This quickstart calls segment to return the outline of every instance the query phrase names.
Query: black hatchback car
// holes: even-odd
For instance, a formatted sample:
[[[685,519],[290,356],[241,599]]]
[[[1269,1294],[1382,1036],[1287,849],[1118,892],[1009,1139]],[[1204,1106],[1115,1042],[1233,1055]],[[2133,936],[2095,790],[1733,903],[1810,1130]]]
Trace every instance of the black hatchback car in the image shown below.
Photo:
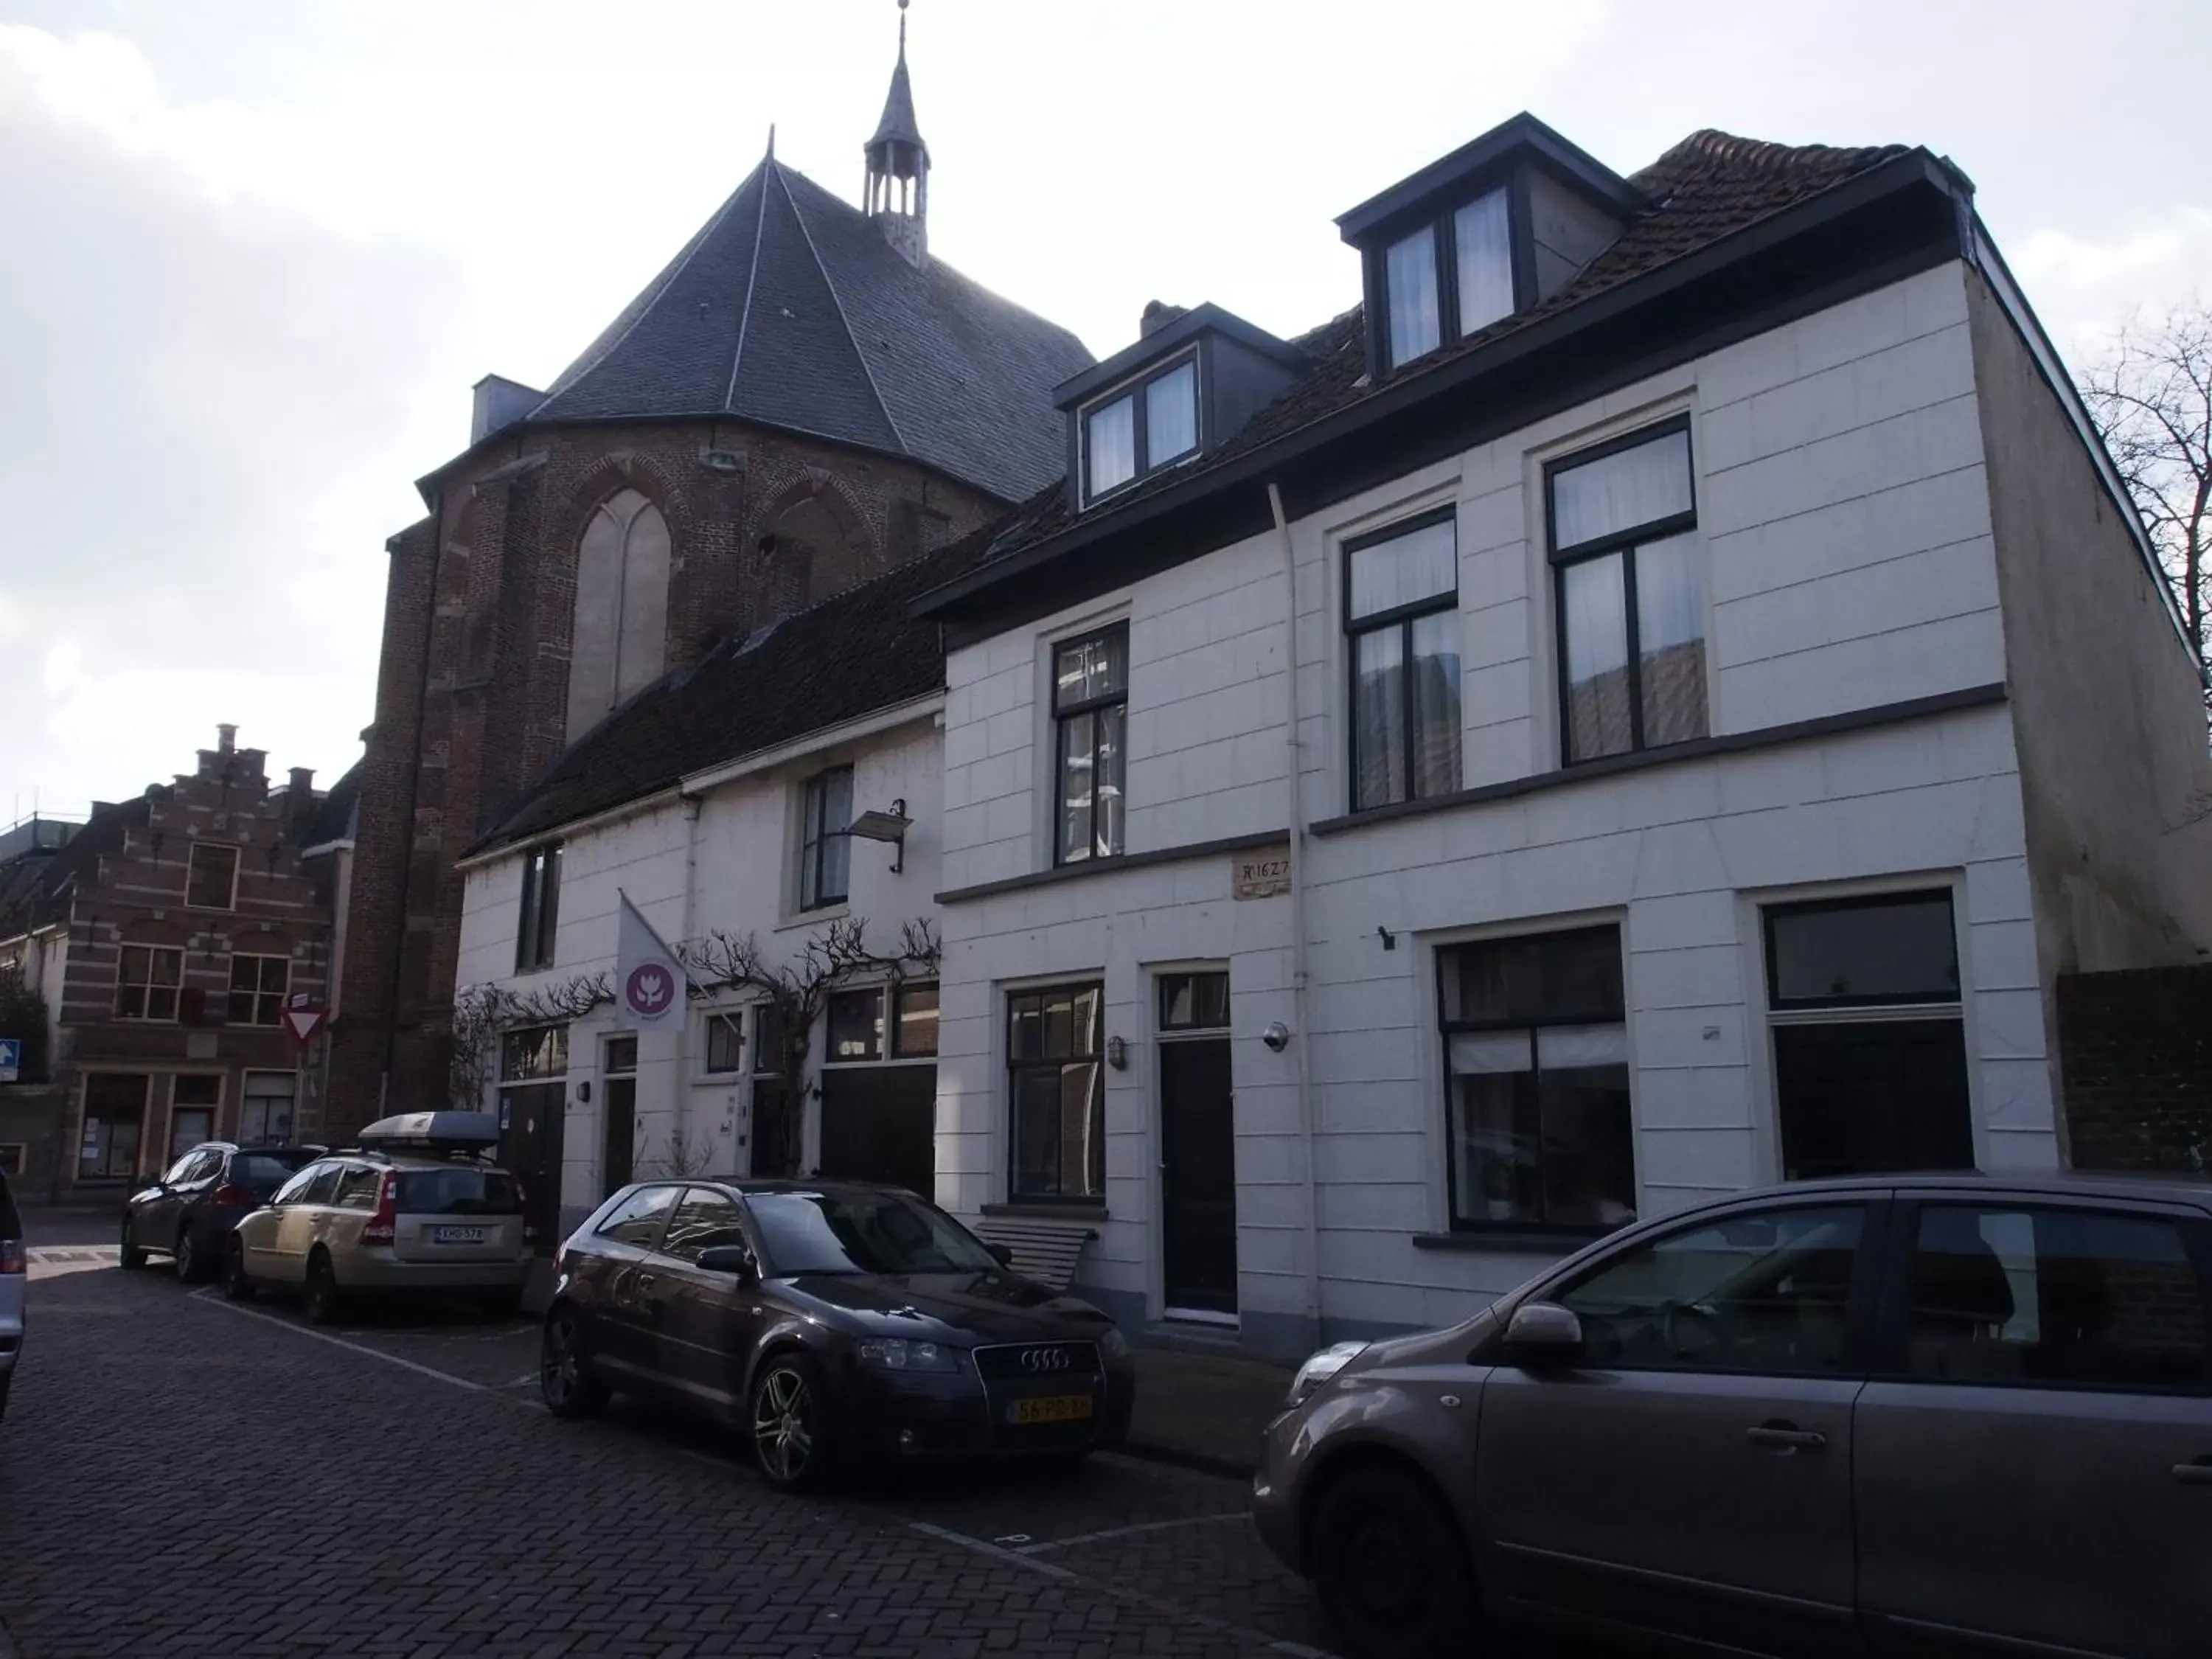
[[[125,1270],[143,1267],[149,1250],[172,1255],[179,1278],[190,1283],[207,1278],[222,1267],[233,1229],[243,1216],[267,1204],[276,1190],[316,1156],[315,1150],[284,1146],[241,1146],[227,1142],[207,1142],[186,1151],[166,1172],[133,1194],[127,1201],[121,1227],[120,1264]]]
[[[674,1181],[635,1184],[616,1194],[565,1242],[544,1331],[540,1381],[546,1406],[558,1417],[588,1415],[617,1389],[688,1402],[740,1426],[771,1483],[790,1490],[812,1486],[836,1473],[935,1457],[1078,1457],[1125,1438],[1134,1394],[1127,1345],[1104,1313],[1009,1271],[1004,1257],[940,1210],[902,1189],[838,1182]]]

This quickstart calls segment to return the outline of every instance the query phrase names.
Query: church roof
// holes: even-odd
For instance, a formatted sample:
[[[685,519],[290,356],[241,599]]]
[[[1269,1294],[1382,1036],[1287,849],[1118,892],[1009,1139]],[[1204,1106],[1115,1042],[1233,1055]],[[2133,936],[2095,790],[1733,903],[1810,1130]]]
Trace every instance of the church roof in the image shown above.
[[[1065,431],[1051,390],[1093,360],[1073,334],[988,291],[938,259],[911,264],[864,214],[769,155],[592,346],[556,380],[531,420],[589,420],[685,415],[728,416],[914,459],[1010,501],[1025,497],[1063,471]]]
[[[910,82],[902,41],[901,53],[895,68],[878,129],[865,148],[870,149],[885,143],[896,141],[921,148],[927,148],[920,134],[913,102]]]

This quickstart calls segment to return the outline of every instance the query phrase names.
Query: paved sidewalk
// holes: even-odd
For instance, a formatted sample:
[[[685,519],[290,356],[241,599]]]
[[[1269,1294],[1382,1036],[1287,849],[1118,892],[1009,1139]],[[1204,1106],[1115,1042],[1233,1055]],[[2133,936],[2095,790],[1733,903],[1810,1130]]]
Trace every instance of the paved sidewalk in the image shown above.
[[[1238,1356],[1139,1346],[1134,1349],[1139,1386],[1128,1449],[1136,1455],[1154,1456],[1224,1474],[1247,1474],[1255,1468],[1263,1428],[1281,1409],[1295,1369],[1290,1365]]]

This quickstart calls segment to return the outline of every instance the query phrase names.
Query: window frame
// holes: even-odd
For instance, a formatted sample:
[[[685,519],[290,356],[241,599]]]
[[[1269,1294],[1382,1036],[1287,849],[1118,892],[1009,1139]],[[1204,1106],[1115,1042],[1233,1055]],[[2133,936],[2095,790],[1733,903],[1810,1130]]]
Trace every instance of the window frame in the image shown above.
[[[1086,509],[1119,496],[1149,477],[1196,459],[1205,453],[1209,435],[1204,393],[1206,374],[1196,344],[1192,344],[1080,404],[1075,413],[1076,439],[1080,470],[1082,506]],[[1155,463],[1150,459],[1147,394],[1151,386],[1188,366],[1192,369],[1194,441],[1191,447]],[[1132,448],[1135,468],[1129,477],[1099,491],[1091,488],[1091,417],[1126,398],[1132,404]]]
[[[1964,945],[1959,936],[1959,902],[1954,886],[1941,884],[1761,902],[1758,907],[1768,1024],[1810,1023],[1803,1017],[1821,1015],[1901,1019],[1956,1017],[1961,1014],[1966,990]],[[1950,916],[1953,969],[1959,983],[1951,994],[1913,993],[1889,995],[1852,995],[1784,1000],[1781,995],[1774,918],[1826,911],[1894,908],[1906,902],[1944,902]]]
[[[1131,678],[1129,625],[1127,618],[1048,641],[1046,670],[1048,713],[1053,724],[1053,784],[1049,807],[1053,867],[1083,866],[1125,854],[1127,829],[1127,759],[1129,684]],[[1094,763],[1085,850],[1079,855],[1068,854],[1063,846],[1068,733],[1073,722],[1118,705],[1122,710],[1120,776],[1116,783],[1121,802],[1119,842],[1103,854],[1097,850],[1099,784],[1095,762],[1097,744],[1095,720],[1093,725]],[[1122,667],[1121,689],[1063,705],[1060,700],[1058,664],[1063,651],[1118,638]]]
[[[1377,356],[1386,374],[1435,357],[1469,336],[1460,318],[1458,256],[1455,220],[1461,210],[1493,194],[1504,196],[1507,217],[1508,263],[1513,301],[1505,315],[1480,325],[1487,329],[1521,313],[1534,299],[1533,273],[1523,253],[1529,216],[1525,182],[1516,175],[1488,181],[1480,188],[1458,194],[1437,209],[1373,233],[1374,288],[1379,316]],[[1389,250],[1425,230],[1437,284],[1437,345],[1400,362],[1390,351],[1392,298],[1389,281]]]
[[[1419,739],[1414,716],[1413,628],[1419,620],[1445,611],[1458,613],[1460,604],[1457,528],[1458,502],[1453,500],[1344,541],[1340,549],[1340,600],[1346,659],[1345,691],[1347,811],[1353,814],[1371,812],[1418,800],[1442,799],[1465,786],[1464,685],[1454,684],[1460,715],[1451,738],[1461,751],[1460,783],[1455,789],[1430,795],[1414,793]],[[1358,802],[1358,642],[1364,636],[1388,629],[1400,629],[1401,713],[1405,732],[1402,761],[1407,793],[1402,799],[1363,805]],[[1450,590],[1354,620],[1352,613],[1352,563],[1358,553],[1448,522],[1453,528],[1453,583]]]
[[[855,769],[850,762],[820,768],[802,780],[799,791],[799,848],[793,908],[798,914],[811,914],[848,903],[851,886],[850,834]],[[841,773],[847,778],[847,823],[845,829],[831,831],[825,828],[830,780]],[[832,840],[842,842],[848,852],[842,888],[834,895],[825,893],[823,863]]]
[[[936,1062],[942,1041],[935,1036],[942,1025],[941,980],[933,978],[895,981],[889,987],[889,1007],[886,1017],[887,1060]],[[937,1000],[932,1012],[935,1017],[930,1021],[933,1045],[926,1052],[908,1052],[902,1044],[903,1002],[908,993],[926,989]]]
[[[187,852],[184,908],[211,912],[231,912],[236,910],[239,884],[242,869],[241,848],[235,843],[220,841],[194,839]],[[218,850],[228,854],[231,861],[226,901],[219,905],[198,902],[192,896],[200,854],[206,849]]]
[[[1072,1064],[1090,1064],[1097,1068],[1097,1083],[1093,1109],[1092,1133],[1099,1146],[1103,1166],[1105,1129],[1106,1055],[1106,1002],[1103,975],[1042,984],[1006,988],[1003,993],[1004,1070],[1008,1091],[1006,1097],[1008,1160],[1006,1188],[1009,1202],[1020,1205],[1093,1209],[1104,1208],[1106,1202],[1103,1167],[1099,1189],[1096,1194],[1025,1191],[1018,1187],[1021,1163],[1017,1117],[1020,1078],[1026,1071],[1059,1071]],[[1017,1057],[1013,1034],[1016,1004],[1023,1000],[1064,994],[1073,1000],[1087,991],[1095,994],[1097,1009],[1091,1036],[1097,1047],[1089,1050],[1074,1050],[1059,1058],[1025,1060]],[[1064,1136],[1055,1167],[1065,1169]]]
[[[185,983],[185,947],[125,941],[118,946],[113,1018],[121,1021],[148,1024],[179,1024]],[[152,977],[155,957],[164,952],[176,958],[176,978],[166,986]],[[134,982],[125,977],[128,955],[134,951],[147,952],[148,979]],[[135,1013],[125,1012],[123,1005],[125,992],[135,988],[142,994],[141,1012]],[[171,1000],[167,1014],[152,1013],[154,994],[166,991]]]
[[[1690,410],[1685,410],[1615,437],[1547,460],[1543,465],[1544,533],[1553,616],[1560,763],[1563,769],[1676,746],[1674,743],[1650,745],[1645,744],[1636,553],[1638,547],[1698,530],[1699,501],[1696,440]],[[1623,606],[1631,739],[1629,749],[1612,754],[1577,757],[1571,752],[1572,725],[1565,577],[1568,569],[1617,554],[1622,555]],[[1690,506],[1685,511],[1574,544],[1563,552],[1558,543],[1555,481],[1558,475],[1679,433],[1686,436]],[[1706,737],[1711,736],[1711,664],[1706,665]],[[1705,623],[1711,623],[1711,593],[1707,583]],[[1710,641],[1709,627],[1700,639]]]
[[[888,1026],[887,984],[880,982],[871,985],[838,987],[830,990],[823,1000],[822,1018],[823,1066],[871,1066],[879,1064],[889,1057],[891,1037]],[[841,1056],[836,1051],[835,1011],[841,1001],[851,1008],[864,996],[874,1005],[874,1035],[872,1053]]]
[[[562,843],[554,840],[532,848],[524,854],[521,874],[520,907],[516,939],[515,972],[520,973],[542,971],[555,965],[558,926]]]
[[[750,1068],[750,1039],[744,1006],[706,1010],[702,1016],[701,1042],[701,1074],[702,1078],[738,1078],[745,1075]],[[726,1068],[714,1066],[714,1038],[718,1023],[734,1031],[737,1048],[737,1063]]]
[[[269,1029],[283,1024],[283,1012],[290,992],[291,957],[288,955],[234,951],[231,953],[230,982],[226,999],[226,1022],[230,1024]],[[255,984],[252,989],[241,991],[237,983],[238,965],[242,962],[257,963]],[[264,981],[267,963],[281,963],[283,983],[274,993],[265,988]],[[243,995],[248,1001],[248,1017],[241,1020],[237,1014],[238,999]],[[268,1019],[258,1018],[263,1001],[274,998]]]

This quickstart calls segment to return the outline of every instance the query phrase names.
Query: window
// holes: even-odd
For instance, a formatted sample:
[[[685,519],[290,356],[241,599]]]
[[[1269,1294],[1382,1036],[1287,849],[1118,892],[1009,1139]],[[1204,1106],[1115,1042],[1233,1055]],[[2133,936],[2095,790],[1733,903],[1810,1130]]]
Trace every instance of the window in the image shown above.
[[[1082,417],[1085,502],[1092,502],[1149,473],[1195,453],[1200,443],[1196,358],[1187,356],[1086,410]]]
[[[245,1076],[239,1139],[244,1144],[286,1144],[291,1136],[295,1078],[291,1073],[252,1072]]]
[[[1927,1381],[2133,1389],[2204,1389],[2212,1381],[2212,1342],[2203,1284],[2191,1262],[2180,1223],[2155,1215],[1997,1206],[1930,1205],[1921,1210],[1912,1262],[1905,1373]]]
[[[234,908],[240,851],[235,846],[197,842],[189,849],[185,904],[191,908],[228,910]]]
[[[1103,1099],[1103,997],[1101,985],[1092,983],[1011,994],[1007,1000],[1013,1176],[1011,1195],[1017,1200],[1098,1201],[1103,1199],[1104,1167]]]
[[[748,1243],[742,1226],[738,1203],[728,1194],[718,1189],[696,1186],[688,1188],[672,1213],[667,1231],[659,1247],[662,1253],[695,1264],[706,1249],[720,1246],[745,1246]]]
[[[82,1136],[78,1158],[79,1180],[124,1179],[134,1176],[137,1170],[150,1079],[144,1073],[92,1073],[86,1079],[82,1107]]]
[[[325,1206],[333,1202],[347,1166],[341,1163],[332,1162],[313,1166],[294,1201],[310,1206]]]
[[[804,791],[799,890],[799,908],[811,909],[844,902],[848,896],[850,836],[848,832],[852,817],[853,773],[850,766],[829,769],[807,781]]]
[[[1228,975],[1225,971],[1164,975],[1158,977],[1161,1030],[1176,1031],[1225,1027],[1228,1024]]]
[[[501,1036],[500,1079],[503,1082],[523,1082],[563,1076],[568,1069],[568,1028],[557,1025],[519,1030],[506,1033]]]
[[[1583,1322],[1587,1364],[1613,1369],[1800,1375],[1838,1374],[1849,1364],[1846,1310],[1865,1214],[1858,1206],[1759,1212],[1731,1217],[1638,1246],[1610,1258],[1555,1298]]]
[[[531,849],[524,857],[515,966],[518,972],[528,972],[551,967],[555,959],[562,849],[556,842]]]
[[[742,1012],[709,1012],[705,1018],[705,1072],[710,1075],[741,1073],[744,1069],[744,1024]]]
[[[1501,1225],[1586,1230],[1613,1227],[1634,1219],[1636,1199],[1627,1042],[1618,930],[1602,927],[1554,934],[1492,940],[1444,948],[1437,952],[1441,1019],[1444,1042],[1452,1226],[1465,1230]]]
[[[900,1059],[933,1057],[939,1053],[939,987],[935,982],[900,984],[893,991],[896,1012],[893,1029],[894,1056]]]
[[[222,1078],[205,1074],[180,1074],[173,1079],[170,1125],[170,1155],[174,1158],[214,1138],[216,1116],[222,1093]]]
[[[1764,912],[1771,1027],[1784,1176],[1791,1180],[1903,1170],[1972,1168],[1974,1162],[1955,927],[1948,891],[1883,895],[1770,906]]]
[[[671,1185],[644,1188],[624,1200],[597,1229],[598,1235],[643,1249],[651,1249],[658,1243],[665,1221],[684,1191],[682,1187]]]
[[[1055,646],[1054,650],[1053,706],[1056,728],[1056,862],[1065,864],[1121,854],[1124,848],[1124,800],[1127,631],[1124,624]]]
[[[1704,561],[1697,541],[1689,431],[1684,422],[1556,465],[1548,472],[1550,556],[1556,572],[1565,759],[1571,763],[1706,736]]]
[[[365,1165],[348,1165],[343,1169],[333,1200],[336,1207],[368,1212],[374,1211],[383,1173],[380,1168]]]
[[[1449,508],[1413,523],[1348,544],[1346,553],[1346,617],[1350,644],[1352,805],[1355,811],[1448,793],[1459,787],[1462,775],[1460,658],[1455,521]]]
[[[228,1021],[234,1024],[273,1026],[279,1024],[289,985],[289,957],[272,956],[234,955],[231,960]]]
[[[828,1002],[828,1059],[832,1062],[872,1061],[883,1054],[884,992],[880,986],[862,989],[833,993]]]
[[[182,949],[158,946],[124,945],[119,951],[117,1018],[173,1022],[177,1018],[183,966]]]
[[[565,736],[572,744],[615,708],[659,677],[665,668],[672,546],[667,523],[659,510],[635,489],[623,489],[597,507],[577,546]]]
[[[1500,187],[1462,205],[1389,246],[1383,255],[1389,367],[1401,367],[1437,349],[1443,341],[1471,335],[1510,314],[1515,309],[1515,286],[1510,244],[1510,214],[1506,191]]]
[[[306,1167],[279,1189],[272,1201],[277,1204],[293,1204],[305,1201],[307,1195],[316,1182],[328,1175],[334,1183],[337,1170],[340,1166],[323,1162],[317,1162]]]

